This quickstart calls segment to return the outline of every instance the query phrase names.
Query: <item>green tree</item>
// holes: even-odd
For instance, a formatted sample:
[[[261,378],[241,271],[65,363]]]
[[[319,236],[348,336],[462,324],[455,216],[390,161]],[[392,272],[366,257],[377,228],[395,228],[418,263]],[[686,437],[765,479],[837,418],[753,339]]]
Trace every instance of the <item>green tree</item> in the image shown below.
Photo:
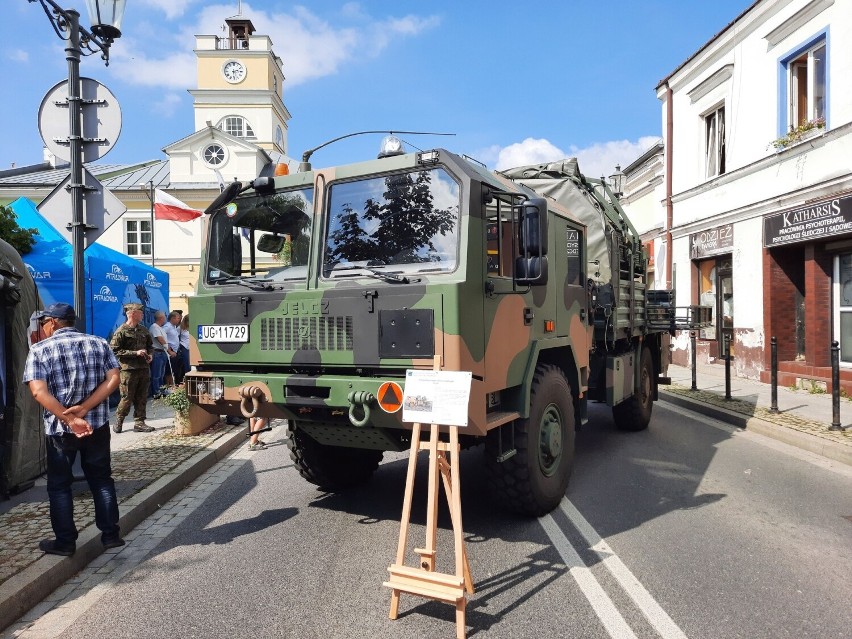
[[[18,225],[16,217],[12,209],[6,206],[0,205],[0,239],[7,242],[17,250],[20,255],[24,255],[30,252],[36,241],[34,236],[37,234],[37,229],[33,228],[27,229],[22,228]]]

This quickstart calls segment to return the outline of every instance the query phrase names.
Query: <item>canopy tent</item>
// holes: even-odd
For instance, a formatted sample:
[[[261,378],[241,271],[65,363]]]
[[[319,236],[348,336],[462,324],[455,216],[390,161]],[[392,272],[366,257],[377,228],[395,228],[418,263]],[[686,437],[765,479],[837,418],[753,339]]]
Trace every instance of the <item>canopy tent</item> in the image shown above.
[[[146,311],[143,321],[146,326],[153,324],[153,313],[158,310],[168,312],[169,277],[167,272],[157,269],[100,244],[95,243],[86,248],[84,256],[86,295],[86,332],[109,339],[117,327],[125,321],[123,305],[130,302],[141,303]],[[25,198],[19,198],[10,204],[21,228],[35,228],[38,234],[32,251],[23,257],[24,264],[35,282],[44,306],[60,301],[73,304],[73,255],[72,246],[39,212],[33,202]]]

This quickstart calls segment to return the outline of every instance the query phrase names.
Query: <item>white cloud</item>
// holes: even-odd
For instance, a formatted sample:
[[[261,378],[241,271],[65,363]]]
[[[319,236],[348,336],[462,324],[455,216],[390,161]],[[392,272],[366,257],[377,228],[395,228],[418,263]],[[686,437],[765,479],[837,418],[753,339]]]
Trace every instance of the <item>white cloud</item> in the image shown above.
[[[268,35],[272,40],[275,52],[282,59],[287,89],[312,79],[335,74],[351,59],[378,56],[391,42],[403,37],[412,37],[439,24],[439,18],[410,15],[377,20],[364,13],[362,7],[356,3],[347,3],[338,18],[350,21],[348,25],[333,24],[302,6],[294,6],[289,13],[273,13],[242,3],[243,15],[250,18],[258,34]],[[180,31],[155,43],[157,53],[171,48],[172,53],[163,57],[156,57],[134,43],[122,40],[122,52],[111,55],[123,78],[134,84],[175,88],[193,88],[195,80],[195,56],[192,52],[196,34],[222,34],[224,19],[235,13],[234,3],[201,6],[193,24],[182,27]],[[185,0],[172,4],[172,0],[145,0],[150,5],[179,16],[195,0]]]
[[[570,145],[566,152],[546,139],[527,138],[521,142],[512,144],[505,147],[493,146],[481,151],[475,156],[495,165],[498,170],[531,164],[545,163],[571,157],[577,157],[581,172],[590,177],[608,176],[614,173],[616,163],[624,167],[633,161],[660,139],[654,136],[644,136],[635,141],[619,140],[596,143],[583,148]]]
[[[167,117],[172,117],[181,103],[181,99],[179,95],[174,93],[166,93],[161,100],[154,102],[151,106],[152,111]]]
[[[7,52],[7,57],[11,60],[16,62],[20,62],[24,63],[29,61],[29,54],[27,51],[20,49],[14,49]]]
[[[153,7],[162,11],[168,19],[173,19],[182,16],[190,5],[197,0],[141,0],[141,4],[149,7]]]

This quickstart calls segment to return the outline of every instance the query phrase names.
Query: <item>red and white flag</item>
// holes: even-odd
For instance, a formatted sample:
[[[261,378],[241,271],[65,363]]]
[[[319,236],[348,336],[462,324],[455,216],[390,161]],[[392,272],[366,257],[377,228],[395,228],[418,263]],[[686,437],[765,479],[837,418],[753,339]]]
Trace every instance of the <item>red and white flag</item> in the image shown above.
[[[155,189],[154,210],[155,219],[160,220],[170,220],[182,222],[186,222],[201,216],[203,212],[191,208],[176,198],[159,189]]]

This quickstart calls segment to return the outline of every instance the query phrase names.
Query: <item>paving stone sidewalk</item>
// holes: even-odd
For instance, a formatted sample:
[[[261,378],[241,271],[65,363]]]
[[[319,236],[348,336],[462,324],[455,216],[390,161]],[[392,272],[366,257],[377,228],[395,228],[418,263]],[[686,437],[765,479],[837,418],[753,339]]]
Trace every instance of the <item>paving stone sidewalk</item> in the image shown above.
[[[148,413],[153,415],[147,421],[158,429],[152,433],[133,433],[131,424],[125,426],[126,433],[112,435],[112,465],[120,511],[123,515],[122,504],[158,479],[162,477],[224,435],[245,426],[229,426],[220,421],[199,435],[188,437],[175,435],[172,428],[173,420],[167,411],[155,405]],[[5,503],[0,502],[0,585],[44,556],[38,548],[38,541],[53,537],[50,522],[46,491],[43,477],[31,488]],[[78,530],[82,531],[94,523],[94,506],[86,481],[74,483],[74,515]]]

